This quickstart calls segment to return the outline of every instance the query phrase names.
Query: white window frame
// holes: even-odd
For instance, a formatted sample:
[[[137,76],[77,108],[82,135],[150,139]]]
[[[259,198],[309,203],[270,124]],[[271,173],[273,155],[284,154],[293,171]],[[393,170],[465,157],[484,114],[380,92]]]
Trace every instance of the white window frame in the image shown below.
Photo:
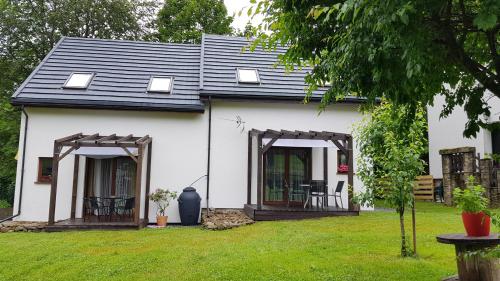
[[[260,76],[259,72],[257,68],[249,68],[239,67],[237,68],[236,69],[236,73],[237,83],[242,84],[259,84],[261,83]],[[240,81],[240,75],[239,75],[240,70],[251,70],[256,72],[257,80],[258,81]]]
[[[172,76],[166,76],[155,75],[151,76],[148,84],[147,91],[149,93],[172,93],[174,81],[174,77]],[[170,79],[170,83],[169,88],[168,90],[151,90],[151,86],[154,78],[169,79]]]
[[[70,89],[87,89],[91,83],[94,77],[95,77],[95,73],[93,72],[72,72],[64,83],[63,88]],[[75,74],[81,74],[90,75],[90,77],[87,82],[86,85],[82,86],[69,86],[67,85],[70,80],[73,76]]]

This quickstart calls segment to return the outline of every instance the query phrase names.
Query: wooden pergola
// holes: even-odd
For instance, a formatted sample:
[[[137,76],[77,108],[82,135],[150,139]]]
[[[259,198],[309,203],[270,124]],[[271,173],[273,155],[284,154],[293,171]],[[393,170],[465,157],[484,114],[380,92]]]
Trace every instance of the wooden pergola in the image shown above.
[[[257,209],[262,210],[263,194],[263,156],[273,145],[278,139],[305,139],[330,141],[348,157],[348,210],[351,211],[357,210],[357,206],[352,203],[354,181],[353,172],[353,141],[352,136],[348,134],[322,131],[323,132],[313,131],[296,131],[280,130],[280,131],[268,129],[263,131],[255,129],[251,129],[248,135],[248,158],[247,191],[247,204],[251,204],[252,186],[252,171],[253,143],[255,137],[257,141]],[[323,151],[323,163],[325,181],[327,179],[327,148],[325,147]],[[263,138],[270,139],[267,144],[263,145]]]
[[[147,135],[142,137],[136,137],[131,134],[124,136],[118,136],[115,134],[104,136],[98,134],[86,135],[82,133],[76,134],[54,140],[53,160],[52,165],[52,178],[50,196],[48,224],[53,225],[55,221],[55,214],[58,183],[58,170],[60,161],[72,152],[82,147],[118,147],[123,149],[136,163],[135,196],[137,199],[135,202],[134,223],[139,225],[140,221],[140,205],[143,163],[145,157],[144,153],[147,148],[147,155],[146,188],[144,221],[148,221],[148,209],[149,201],[147,197],[149,193],[150,183],[151,157],[152,149],[152,138]],[[75,219],[76,207],[76,200],[78,183],[79,155],[75,153],[74,163],[73,183],[71,209],[71,219]],[[131,148],[137,148],[137,156],[130,151]],[[63,152],[64,147],[68,148]]]

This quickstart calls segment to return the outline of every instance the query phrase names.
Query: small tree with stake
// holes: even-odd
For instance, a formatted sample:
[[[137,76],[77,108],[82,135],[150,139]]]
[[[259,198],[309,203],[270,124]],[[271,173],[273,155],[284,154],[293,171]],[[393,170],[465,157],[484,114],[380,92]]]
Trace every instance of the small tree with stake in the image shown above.
[[[411,256],[412,252],[407,245],[405,230],[404,216],[406,208],[412,208],[414,203],[413,192],[414,179],[423,172],[424,163],[420,158],[426,149],[425,132],[426,125],[425,112],[422,107],[417,108],[415,118],[408,118],[408,114],[412,114],[413,110],[403,106],[396,107],[384,101],[380,106],[373,109],[370,116],[368,116],[357,126],[355,135],[360,152],[358,163],[357,174],[364,183],[366,191],[355,195],[354,199],[357,203],[373,206],[376,195],[381,195],[387,204],[396,210],[400,217],[401,240],[401,256]]]

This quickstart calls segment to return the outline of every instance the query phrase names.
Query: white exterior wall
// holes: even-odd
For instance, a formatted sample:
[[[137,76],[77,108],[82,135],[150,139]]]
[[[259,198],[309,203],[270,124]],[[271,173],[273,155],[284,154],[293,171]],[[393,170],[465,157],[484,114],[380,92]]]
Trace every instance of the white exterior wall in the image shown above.
[[[153,150],[151,167],[151,192],[157,188],[167,188],[180,191],[198,177],[206,174],[207,150],[207,114],[123,111],[61,109],[27,108],[29,118],[23,195],[22,196],[22,211],[19,220],[47,221],[49,205],[50,184],[37,184],[38,157],[52,157],[54,139],[59,138],[81,132],[85,134],[97,133],[104,135],[115,133],[119,135],[133,134],[137,136],[150,135],[153,139]],[[66,219],[70,217],[73,168],[74,155],[69,155],[61,161],[59,169],[58,187],[56,211],[56,220]],[[81,161],[79,178],[77,210],[77,216],[81,216],[84,175],[83,161]],[[179,221],[177,200],[174,200],[167,213],[171,222]],[[202,180],[193,185],[204,199],[206,182]],[[21,161],[18,161],[18,173],[16,187],[16,203],[18,199],[20,177]],[[149,221],[155,221],[156,211],[154,204],[150,204]],[[23,135],[20,139],[22,149]],[[145,196],[144,191],[141,197]]]
[[[428,107],[429,159],[429,164],[430,174],[435,178],[442,178],[442,165],[441,156],[439,150],[447,148],[451,148],[469,146],[475,147],[477,153],[484,157],[485,153],[492,153],[491,135],[488,130],[480,129],[476,138],[464,138],[463,133],[468,119],[463,107],[458,106],[454,109],[453,113],[446,118],[440,119],[439,117],[446,99],[442,96],[436,96],[434,100],[434,105]],[[495,97],[491,98],[487,97],[488,103],[491,108],[491,115],[487,122],[495,122],[499,121],[500,105],[500,99]]]
[[[151,191],[160,188],[176,190],[180,193],[182,189],[198,178],[206,174],[208,145],[208,111],[203,114],[195,113],[182,113],[65,109],[28,108],[29,121],[27,138],[24,183],[21,214],[16,220],[46,221],[48,217],[50,184],[36,184],[38,168],[38,157],[52,157],[54,140],[80,132],[87,134],[97,133],[104,135],[115,133],[119,135],[151,136],[153,147],[151,163]],[[333,105],[319,115],[317,105],[305,105],[297,103],[229,102],[213,101],[212,112],[212,137],[210,187],[210,207],[221,208],[242,208],[247,201],[247,169],[248,129],[273,129],[330,131],[351,134],[352,124],[361,118],[357,105],[349,104]],[[60,162],[56,209],[56,220],[66,219],[70,217],[74,156],[70,154]],[[347,206],[347,174],[337,174],[336,148],[329,148],[328,157],[330,190],[335,187],[338,180],[346,181],[343,197],[344,206]],[[76,217],[81,217],[83,200],[85,165],[81,156],[78,183]],[[323,179],[323,155],[322,148],[313,148],[313,179]],[[202,208],[206,207],[206,180],[202,179],[193,185],[202,198]],[[170,222],[179,222],[178,205],[175,199],[167,211]],[[22,160],[18,162],[18,169],[15,202],[18,202]],[[252,203],[256,202],[256,166],[252,169],[253,178]],[[149,221],[154,223],[156,216],[156,207],[150,202]],[[239,115],[244,122],[244,130],[237,128],[234,119]],[[24,116],[21,121],[20,156],[22,147]],[[361,190],[361,182],[355,177],[355,191]],[[145,193],[142,187],[141,200],[141,218]],[[146,166],[143,166],[143,188],[145,185]],[[256,158],[256,145],[253,150]]]
[[[358,106],[351,104],[339,104],[329,106],[326,111],[319,114],[317,104],[279,103],[215,101],[212,105],[212,131],[210,187],[210,206],[220,208],[241,208],[247,201],[247,179],[248,131],[252,129],[301,130],[329,131],[343,133],[351,133],[353,123],[361,119],[361,115],[358,111]],[[335,187],[338,180],[344,180],[345,184],[343,196],[343,204],[347,207],[347,175],[337,173],[336,149],[329,148],[328,158],[330,190]],[[313,179],[323,179],[323,169],[322,148],[313,150]],[[256,161],[253,160],[252,203],[256,203]],[[244,123],[244,130],[236,127],[235,116],[240,116]],[[355,191],[361,190],[362,184],[356,176],[354,181]],[[256,160],[256,145],[254,145],[253,152]],[[358,153],[355,148],[354,155],[355,160]]]

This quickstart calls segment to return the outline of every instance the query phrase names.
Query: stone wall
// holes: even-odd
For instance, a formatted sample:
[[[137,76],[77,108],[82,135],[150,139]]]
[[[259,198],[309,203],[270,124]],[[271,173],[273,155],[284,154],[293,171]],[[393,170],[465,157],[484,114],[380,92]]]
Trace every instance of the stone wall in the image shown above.
[[[486,190],[485,196],[490,200],[490,207],[500,207],[500,188],[499,184],[500,174],[500,169],[494,167],[492,159],[481,159],[480,158],[478,168],[476,163],[475,150],[471,147],[465,147],[463,148],[449,149],[441,150],[443,166],[443,186],[444,190],[445,204],[449,205],[453,205],[452,190],[455,188],[459,187],[463,188],[469,176],[475,176],[477,183],[482,185]],[[459,172],[453,170],[452,158],[456,155],[462,153],[463,157],[463,170]]]
[[[0,223],[0,233],[17,232],[37,232],[44,231],[47,224],[43,222],[29,222],[9,221],[5,221],[7,222]]]
[[[476,162],[476,149],[473,147],[458,147],[460,148],[443,149],[439,151],[442,158],[443,181],[444,197],[445,204],[449,206],[453,205],[452,190],[458,187],[465,188],[465,183],[470,176],[475,176],[479,178],[480,174]]]

